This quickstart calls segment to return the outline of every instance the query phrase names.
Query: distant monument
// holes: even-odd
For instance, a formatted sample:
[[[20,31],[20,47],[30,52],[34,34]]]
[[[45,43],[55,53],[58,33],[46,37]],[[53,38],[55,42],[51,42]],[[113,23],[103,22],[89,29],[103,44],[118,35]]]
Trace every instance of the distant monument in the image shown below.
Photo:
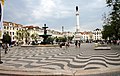
[[[74,40],[77,41],[81,40],[80,27],[80,21],[79,17],[80,19],[79,14],[79,9],[77,5],[75,11],[76,9],[76,29],[75,33]]]
[[[48,35],[47,32],[46,28],[49,28],[45,25],[47,24],[44,24],[44,27],[42,27],[44,31],[44,33],[45,34],[41,35],[38,36],[43,37],[43,41],[40,43],[42,44],[46,45],[44,44],[49,44],[47,40],[48,37],[53,35]]]
[[[76,7],[76,22],[77,20],[76,27],[76,32],[80,32],[80,24],[79,19],[80,21],[79,16],[79,10],[77,5]]]

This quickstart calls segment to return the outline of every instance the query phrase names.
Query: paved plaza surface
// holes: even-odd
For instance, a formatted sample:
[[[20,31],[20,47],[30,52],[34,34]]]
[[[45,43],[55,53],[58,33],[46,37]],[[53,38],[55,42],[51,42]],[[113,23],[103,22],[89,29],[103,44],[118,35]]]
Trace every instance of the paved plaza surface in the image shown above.
[[[68,48],[62,47],[64,48],[54,47],[21,47],[19,46],[15,47],[11,47],[7,54],[4,54],[4,50],[2,48],[2,58],[3,64],[0,64],[0,73],[14,74],[27,75],[74,75],[86,75],[93,76],[95,74],[94,76],[99,76],[101,74],[99,73],[103,73],[103,76],[110,75],[111,73],[116,76],[120,76],[120,46],[112,46],[112,49],[110,50],[94,50],[95,46],[94,47],[94,43],[82,43],[80,49],[78,46],[77,48],[73,45],[72,45]],[[99,75],[95,75],[97,74],[99,74]],[[112,73],[113,72],[115,73]]]

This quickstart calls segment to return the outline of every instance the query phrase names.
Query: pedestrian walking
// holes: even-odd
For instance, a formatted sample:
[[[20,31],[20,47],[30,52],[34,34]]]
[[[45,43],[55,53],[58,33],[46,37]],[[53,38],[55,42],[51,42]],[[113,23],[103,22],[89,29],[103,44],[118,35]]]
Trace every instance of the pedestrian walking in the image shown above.
[[[5,54],[7,54],[8,48],[8,44],[6,43],[3,44],[3,49],[5,49]]]
[[[80,49],[81,42],[79,40],[78,45]]]
[[[77,48],[78,41],[75,41],[75,45]]]
[[[61,41],[59,44],[60,48],[62,48],[63,43]]]
[[[66,41],[65,45],[67,49],[69,46],[70,46],[68,41],[67,43]]]

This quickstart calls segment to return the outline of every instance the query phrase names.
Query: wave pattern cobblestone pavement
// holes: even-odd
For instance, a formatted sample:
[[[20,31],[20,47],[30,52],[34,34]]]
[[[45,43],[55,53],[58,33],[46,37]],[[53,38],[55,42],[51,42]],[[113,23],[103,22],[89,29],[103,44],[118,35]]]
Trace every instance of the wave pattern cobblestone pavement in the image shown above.
[[[52,48],[53,47],[48,48],[40,47],[14,47],[10,48],[10,51],[8,51],[8,54],[4,54],[4,52],[2,49],[2,58],[3,64],[0,64],[0,69],[6,69],[10,68],[11,69],[16,68],[18,70],[33,70],[31,69],[35,70],[33,71],[41,69],[47,71],[47,70],[50,71],[64,71],[68,70],[72,72],[72,74],[78,71],[83,71],[96,70],[109,69],[116,68],[120,68],[120,49],[114,49],[114,48],[111,50],[94,50],[94,45],[92,44],[83,44],[82,43],[81,48],[77,48],[73,46],[71,46],[68,48],[63,47],[63,48],[56,47]]]

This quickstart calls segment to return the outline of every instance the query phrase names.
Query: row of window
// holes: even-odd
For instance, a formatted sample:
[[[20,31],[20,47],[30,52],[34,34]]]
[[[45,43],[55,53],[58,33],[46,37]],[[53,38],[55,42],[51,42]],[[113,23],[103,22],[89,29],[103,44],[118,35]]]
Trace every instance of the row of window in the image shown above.
[[[8,33],[10,35],[14,35],[16,33],[12,32],[7,32],[9,31],[5,32]]]
[[[103,37],[99,36],[95,36],[95,41],[97,39],[101,39]]]
[[[98,35],[103,34],[101,33],[97,33],[99,32],[93,34]]]
[[[9,30],[15,30],[15,27],[12,27],[4,26],[4,29]],[[16,30],[22,30],[22,28],[16,28]]]

